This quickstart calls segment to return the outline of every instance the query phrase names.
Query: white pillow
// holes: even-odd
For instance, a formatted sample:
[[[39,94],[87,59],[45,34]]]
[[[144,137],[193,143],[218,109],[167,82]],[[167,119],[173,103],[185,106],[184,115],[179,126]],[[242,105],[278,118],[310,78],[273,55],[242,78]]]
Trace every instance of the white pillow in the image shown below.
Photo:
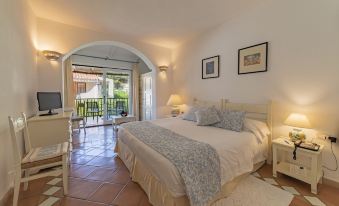
[[[214,107],[210,107],[206,109],[202,109],[195,112],[197,123],[198,126],[206,126],[214,124],[221,121],[220,120],[217,110]]]
[[[191,106],[193,107],[189,107],[187,111],[187,112],[184,113],[182,117],[183,120],[193,121],[195,122],[197,121],[196,117],[195,112],[201,110],[201,109],[205,109],[207,108],[196,106]]]
[[[259,143],[262,143],[265,138],[269,135],[271,134],[271,133],[266,123],[262,122],[262,121],[246,118],[245,117],[244,124],[244,129],[252,132],[256,137]]]

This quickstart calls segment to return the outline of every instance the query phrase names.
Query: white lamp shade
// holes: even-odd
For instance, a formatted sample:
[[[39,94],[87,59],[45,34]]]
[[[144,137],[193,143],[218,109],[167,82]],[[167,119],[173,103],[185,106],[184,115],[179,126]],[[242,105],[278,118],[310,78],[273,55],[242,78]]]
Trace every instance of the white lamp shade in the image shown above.
[[[180,96],[176,94],[172,94],[169,99],[167,103],[167,106],[175,106],[180,105],[182,104],[182,100]]]
[[[284,124],[290,126],[300,128],[311,128],[311,125],[306,115],[295,113],[291,113],[285,121]]]

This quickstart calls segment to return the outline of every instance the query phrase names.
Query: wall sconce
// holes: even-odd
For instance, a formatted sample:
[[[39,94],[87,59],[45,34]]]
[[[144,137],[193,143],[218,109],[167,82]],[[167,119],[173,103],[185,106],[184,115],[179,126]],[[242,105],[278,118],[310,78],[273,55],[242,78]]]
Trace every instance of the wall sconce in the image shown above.
[[[61,57],[61,53],[54,51],[47,50],[43,50],[42,53],[44,57],[45,55],[45,58],[51,61],[56,61]]]
[[[160,72],[166,72],[168,68],[169,67],[164,65],[162,66],[157,67],[159,68]]]

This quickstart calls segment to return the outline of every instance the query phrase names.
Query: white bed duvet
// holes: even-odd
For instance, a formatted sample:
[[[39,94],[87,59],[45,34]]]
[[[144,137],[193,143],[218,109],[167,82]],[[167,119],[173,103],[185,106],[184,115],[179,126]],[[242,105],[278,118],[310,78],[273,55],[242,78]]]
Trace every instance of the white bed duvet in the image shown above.
[[[196,126],[195,122],[186,121],[179,118],[167,118],[153,121],[151,122],[157,125],[171,130],[186,137],[209,144],[214,147],[220,157],[221,175],[221,183],[222,185],[230,181],[234,178],[242,174],[252,171],[254,164],[265,160],[267,156],[267,139],[262,143],[258,143],[253,133],[247,132],[236,132],[214,127]],[[168,189],[174,197],[179,197],[185,195],[185,187],[182,178],[174,165],[170,161],[154,150],[136,138],[123,128],[119,129],[118,138],[131,149],[138,159],[144,163],[147,168],[151,171],[154,176],[166,185]]]

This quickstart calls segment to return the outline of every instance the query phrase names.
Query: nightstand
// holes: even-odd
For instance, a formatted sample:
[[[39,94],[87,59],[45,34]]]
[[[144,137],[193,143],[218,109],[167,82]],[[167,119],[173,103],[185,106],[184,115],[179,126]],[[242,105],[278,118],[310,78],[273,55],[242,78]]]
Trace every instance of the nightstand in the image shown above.
[[[287,138],[281,137],[272,141],[273,153],[273,176],[277,178],[277,172],[293,177],[309,184],[311,184],[311,192],[317,195],[317,186],[318,182],[322,183],[322,157],[323,145],[320,145],[320,149],[317,151],[313,151],[301,148],[297,148],[296,154],[297,156],[297,161],[299,157],[307,162],[305,163],[311,163],[307,166],[303,165],[299,162],[292,159],[294,148],[294,143]],[[289,161],[286,160],[289,159]]]

